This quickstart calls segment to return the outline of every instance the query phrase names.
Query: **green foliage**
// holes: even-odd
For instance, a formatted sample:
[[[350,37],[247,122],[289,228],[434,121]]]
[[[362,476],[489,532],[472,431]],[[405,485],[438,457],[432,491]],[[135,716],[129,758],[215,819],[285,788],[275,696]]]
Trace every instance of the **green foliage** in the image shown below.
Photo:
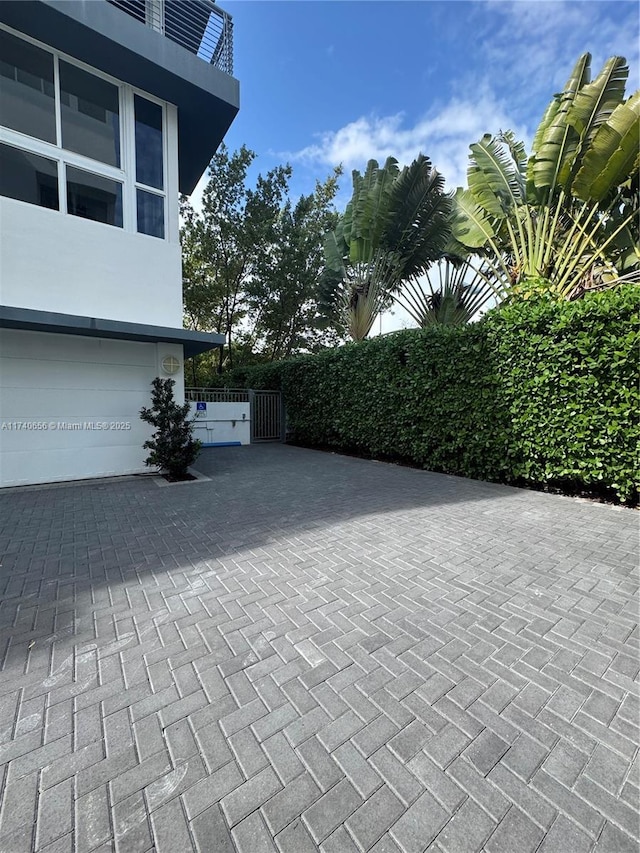
[[[333,207],[341,169],[337,168],[325,182],[317,182],[314,193],[299,198],[294,205],[288,199],[274,223],[271,242],[267,251],[262,252],[255,269],[255,274],[247,284],[248,317],[253,326],[249,341],[257,360],[272,361],[290,357],[300,351],[312,352],[329,343],[335,345],[340,339],[319,314],[316,296],[317,283],[324,265],[323,240],[325,233],[336,225],[338,215]]]
[[[202,210],[198,213],[186,198],[181,199],[184,318],[187,328],[222,333],[226,338],[226,347],[216,350],[216,364],[208,356],[199,356],[186,366],[186,379],[191,384],[204,384],[214,372],[251,362],[284,358],[301,351],[314,351],[324,345],[334,345],[341,339],[319,313],[316,296],[316,285],[324,264],[323,235],[336,224],[337,216],[333,203],[341,170],[337,169],[323,182],[317,182],[314,192],[292,203],[289,197],[290,166],[279,166],[258,177],[250,186],[249,173],[256,154],[244,146],[231,154],[222,144],[211,162],[202,201]]]
[[[573,185],[576,175],[583,165],[585,157],[593,148],[594,142],[603,128],[610,127],[610,120],[617,107],[624,102],[624,93],[629,70],[624,57],[613,56],[606,61],[595,80],[590,80],[591,54],[585,53],[578,60],[562,92],[554,96],[534,137],[531,156],[528,163],[527,174],[529,182],[528,195],[531,202],[535,196],[540,203],[550,203],[554,194],[563,190],[568,200],[576,194]],[[615,172],[609,176],[611,182],[605,189],[609,191],[628,179],[633,163],[629,160],[627,172]],[[583,193],[578,195],[586,202],[593,201],[595,197],[589,193]]]
[[[630,175],[637,173],[640,154],[640,91],[636,91],[627,101],[617,105],[606,123],[600,125],[583,159],[573,185],[573,190],[578,197],[587,200],[602,201],[611,190],[611,186],[618,186],[627,181]]]
[[[590,294],[578,302],[557,302],[543,295],[494,309],[479,323],[456,327],[434,325],[426,329],[405,331],[349,345],[317,355],[254,369],[243,377],[249,387],[283,388],[288,415],[288,426],[296,441],[384,458],[406,460],[432,470],[495,481],[574,490],[602,491],[629,503],[637,499],[637,450],[640,437],[638,371],[640,288],[624,284],[617,289]]]
[[[606,211],[602,211],[597,202],[586,204],[573,200],[569,210],[564,190],[548,204],[536,206],[525,201],[511,186],[522,180],[521,164],[507,152],[513,149],[509,137],[503,135],[495,139],[488,136],[472,148],[469,171],[469,189],[456,191],[449,252],[463,256],[472,251],[482,256],[485,270],[482,275],[501,298],[517,295],[530,296],[524,285],[530,279],[542,278],[548,282],[549,293],[559,299],[575,298],[575,294],[584,290],[584,285],[597,271],[601,284],[618,282],[624,270],[614,266],[614,243],[627,233],[634,214],[633,206],[621,213],[622,199],[619,195]],[[622,247],[622,254],[632,254],[631,248]]]
[[[247,388],[259,390],[280,390],[282,365],[290,363],[286,361],[280,361],[236,367],[214,377],[208,387],[225,388]]]
[[[578,302],[558,306],[546,299],[506,306],[493,316],[489,325],[495,356],[504,367],[501,372],[501,392],[508,407],[519,451],[510,476],[534,483],[562,482],[583,484],[587,487],[607,486],[626,502],[637,496],[637,453],[640,439],[639,414],[638,364],[640,288],[628,285],[611,291],[590,295]]]
[[[438,262],[435,268],[426,273],[424,280],[416,279],[405,283],[400,291],[394,295],[394,301],[409,314],[412,319],[422,328],[433,324],[452,325],[463,325],[470,322],[489,302],[498,302],[501,294],[494,287],[490,278],[481,268],[478,272],[469,260],[461,262],[457,259],[446,257]]]
[[[183,252],[183,294],[186,325],[190,328],[223,333],[227,340],[226,356],[231,367],[240,328],[248,313],[246,286],[256,274],[258,266],[274,239],[274,229],[287,192],[291,170],[289,166],[279,166],[269,171],[265,176],[259,175],[253,190],[247,186],[248,171],[256,157],[255,153],[244,146],[230,154],[223,144],[212,158],[208,173],[208,182],[203,193],[201,213],[197,213],[186,198],[181,199],[181,212],[184,224],[181,233]]]
[[[561,93],[554,96],[542,119],[534,137],[530,157],[509,131],[494,137],[487,135],[471,147],[467,189],[456,191],[449,252],[465,257],[471,252],[483,256],[488,278],[503,297],[533,295],[524,287],[529,279],[545,279],[550,293],[559,299],[574,299],[588,290],[640,278],[640,252],[634,227],[639,209],[638,179],[640,127],[640,103],[638,91],[624,101],[624,92],[629,70],[624,57],[610,57],[594,81],[590,82],[590,56],[587,52],[580,57]]]
[[[177,404],[173,394],[174,380],[156,377],[152,383],[152,408],[143,407],[140,411],[140,419],[156,428],[152,438],[144,442],[143,447],[151,451],[144,464],[155,467],[167,474],[170,480],[184,480],[188,474],[188,468],[196,459],[200,450],[201,442],[193,438],[193,423],[189,418],[190,403]]]
[[[344,325],[354,340],[363,340],[369,333],[378,314],[390,302],[391,296],[403,282],[414,279],[425,272],[434,261],[440,258],[449,235],[449,217],[452,200],[444,193],[444,178],[432,167],[430,159],[421,154],[410,164],[400,171],[396,159],[389,157],[381,168],[376,160],[370,160],[363,176],[358,170],[353,170],[353,195],[345,211],[325,240],[325,269],[320,284],[320,302],[327,316]]]

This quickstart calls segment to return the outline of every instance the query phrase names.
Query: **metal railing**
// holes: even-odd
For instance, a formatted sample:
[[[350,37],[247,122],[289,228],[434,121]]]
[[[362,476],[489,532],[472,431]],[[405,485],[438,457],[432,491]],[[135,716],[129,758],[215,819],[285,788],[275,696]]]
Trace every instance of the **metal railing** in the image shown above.
[[[224,403],[228,403],[249,402],[249,391],[244,389],[216,389],[197,387],[187,387],[185,390],[185,400],[189,402]]]
[[[229,75],[233,75],[233,25],[231,16],[210,0],[106,0],[111,4],[178,44],[208,63],[213,65]]]

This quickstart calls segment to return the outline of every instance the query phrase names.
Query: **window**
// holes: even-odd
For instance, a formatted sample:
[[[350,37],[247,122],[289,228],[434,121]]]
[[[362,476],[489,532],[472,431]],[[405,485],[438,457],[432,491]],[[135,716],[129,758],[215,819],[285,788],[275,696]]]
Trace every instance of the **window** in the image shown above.
[[[113,166],[120,167],[120,143],[119,92],[116,86],[75,66],[60,60],[60,83],[62,138],[62,147]]]
[[[0,83],[1,123],[5,126],[24,134],[55,144],[56,140],[55,91],[54,86],[54,64],[52,55],[37,47],[0,30]]]
[[[163,189],[163,141],[162,110],[161,106],[135,94],[134,99],[135,119],[136,182],[159,189]]]
[[[138,95],[134,95],[135,129],[136,193],[137,232],[164,239],[164,216],[165,198],[163,194],[150,191],[150,187],[161,191],[164,187],[163,118],[163,111],[160,105]]]
[[[161,238],[164,238],[164,197],[162,196],[137,189],[137,228],[138,232]]]
[[[0,27],[0,195],[86,219],[161,239],[166,237],[166,167],[165,160],[166,106],[136,91],[128,85],[114,81],[42,46],[37,45]]]
[[[58,186],[58,165],[55,161],[39,156],[28,151],[22,150],[0,143],[0,195],[37,205],[57,210],[59,209]]]
[[[110,179],[81,170],[67,165],[66,174],[67,196],[67,209],[69,214],[123,228],[122,198],[122,184]]]

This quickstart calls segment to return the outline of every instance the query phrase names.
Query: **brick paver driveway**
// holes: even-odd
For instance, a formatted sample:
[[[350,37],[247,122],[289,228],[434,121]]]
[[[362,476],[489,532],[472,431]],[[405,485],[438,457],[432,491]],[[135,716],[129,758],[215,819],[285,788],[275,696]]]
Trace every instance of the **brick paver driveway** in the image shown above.
[[[197,465],[211,480],[161,488],[149,477],[1,493],[0,669],[0,851],[117,852],[306,853],[465,851],[564,853],[636,851],[638,835],[638,684],[637,513],[626,510],[294,448],[273,445],[205,451]]]

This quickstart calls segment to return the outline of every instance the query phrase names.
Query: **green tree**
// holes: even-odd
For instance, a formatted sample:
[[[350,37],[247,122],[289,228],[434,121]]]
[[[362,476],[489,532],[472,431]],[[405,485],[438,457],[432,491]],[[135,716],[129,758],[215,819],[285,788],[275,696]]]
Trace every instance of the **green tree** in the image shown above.
[[[632,227],[638,211],[638,148],[640,141],[640,93],[623,98],[628,69],[624,57],[611,57],[594,81],[590,81],[590,54],[584,54],[578,61],[562,93],[553,97],[535,134],[530,157],[510,132],[485,137],[471,147],[467,189],[458,189],[455,196],[450,251],[459,255],[480,254],[488,271],[482,272],[503,296],[514,294],[527,295],[541,289],[557,298],[574,298],[591,286],[602,286],[638,277],[640,253]]]
[[[421,154],[411,164],[400,170],[395,158],[388,158],[382,169],[375,160],[370,160],[363,176],[357,170],[353,172],[353,196],[333,231],[328,233],[325,243],[325,268],[320,286],[320,296],[324,311],[337,322],[341,322],[354,340],[362,340],[368,335],[376,317],[402,283],[414,279],[425,272],[442,254],[449,232],[450,199],[444,192],[444,179],[432,166],[428,158]]]
[[[174,380],[157,377],[152,381],[152,408],[144,407],[140,410],[140,418],[155,428],[152,438],[143,443],[143,448],[151,451],[144,463],[155,468],[166,473],[169,480],[183,480],[188,478],[188,468],[198,456],[202,442],[193,438],[194,423],[189,418],[190,405],[186,402],[181,405],[175,401],[173,392]]]
[[[249,309],[247,285],[255,275],[264,255],[273,243],[274,231],[286,194],[291,170],[289,166],[279,166],[269,171],[265,176],[259,175],[254,189],[247,188],[247,173],[256,156],[254,152],[243,146],[231,155],[223,144],[210,163],[208,181],[203,194],[202,211],[197,213],[187,199],[182,200],[183,291],[185,322],[191,328],[224,334],[227,341],[226,351],[219,350],[217,369],[221,372],[224,358],[231,369],[234,361],[235,344],[244,334],[241,327]]]
[[[325,233],[335,226],[338,215],[333,204],[342,169],[338,168],[323,182],[317,182],[314,193],[302,197],[294,204],[289,197],[290,166],[280,166],[258,177],[253,189],[248,187],[248,171],[256,155],[244,146],[231,155],[223,146],[212,160],[201,212],[196,212],[187,198],[182,199],[183,292],[185,325],[193,329],[223,333],[228,341],[224,351],[206,353],[191,361],[189,381],[196,385],[207,383],[211,374],[236,367],[273,360],[334,345],[342,339],[317,306],[317,282],[324,264],[323,243]]]
[[[252,324],[251,341],[254,353],[263,360],[275,361],[303,352],[313,352],[325,346],[334,345],[341,339],[320,312],[317,301],[317,286],[324,264],[323,242],[325,233],[336,226],[338,216],[333,204],[342,170],[338,168],[323,182],[317,182],[314,193],[301,196],[295,204],[287,200],[274,225],[271,244],[263,254],[247,287],[249,314]]]

